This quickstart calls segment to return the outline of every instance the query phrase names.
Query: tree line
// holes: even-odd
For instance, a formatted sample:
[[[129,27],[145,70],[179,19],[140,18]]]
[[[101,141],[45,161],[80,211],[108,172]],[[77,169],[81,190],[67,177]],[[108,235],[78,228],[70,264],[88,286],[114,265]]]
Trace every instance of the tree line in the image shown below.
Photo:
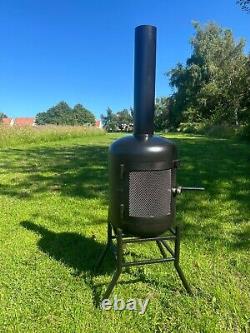
[[[129,132],[133,130],[133,119],[134,111],[132,107],[128,109],[124,109],[115,113],[110,107],[108,107],[105,115],[101,115],[102,124],[105,129],[110,132],[115,131],[125,131]],[[155,104],[155,108],[154,127],[156,131],[163,131],[169,128],[169,106],[170,98],[166,97],[156,98]]]
[[[36,116],[36,123],[39,125],[51,124],[58,125],[72,125],[70,126],[79,125],[95,125],[95,117],[92,112],[88,110],[80,104],[76,104],[72,109],[66,102],[63,101],[50,108],[45,112],[38,113]]]
[[[47,111],[38,113],[35,118],[36,120],[36,124],[39,125],[53,124],[54,125],[68,125],[72,126],[79,125],[90,126],[95,124],[95,117],[93,113],[80,104],[76,104],[72,109],[66,102],[62,101],[48,109]],[[0,112],[0,121],[8,116],[5,114]]]

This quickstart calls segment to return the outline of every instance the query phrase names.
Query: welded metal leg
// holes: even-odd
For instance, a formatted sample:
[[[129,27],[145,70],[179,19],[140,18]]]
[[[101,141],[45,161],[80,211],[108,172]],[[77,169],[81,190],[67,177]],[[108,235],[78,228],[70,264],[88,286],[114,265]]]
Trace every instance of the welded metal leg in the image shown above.
[[[165,240],[161,240],[162,245],[166,248],[169,253],[174,257],[175,255],[174,250],[169,246]]]
[[[178,265],[180,264],[176,264],[176,263],[174,264],[180,278],[183,284],[183,285],[188,293],[191,295],[193,295],[192,291],[188,283],[180,266]]]
[[[156,242],[159,249],[164,259],[165,257],[166,259],[166,254],[162,244],[158,239]]]
[[[178,225],[176,228],[176,232],[175,249],[175,258],[174,265],[181,280],[183,285],[188,293],[191,295],[192,295],[192,291],[189,285],[181,268],[179,264],[180,250],[180,231]]]
[[[112,227],[110,223],[108,223],[107,234],[107,243],[104,250],[101,254],[97,261],[97,263],[95,267],[94,271],[97,272],[102,264],[105,257],[108,251],[112,244]]]
[[[112,279],[103,297],[103,299],[108,299],[113,290],[115,286],[122,271],[123,263],[123,248],[122,237],[122,233],[120,229],[118,229],[117,232],[117,267]]]
[[[174,265],[181,280],[183,285],[188,293],[192,296],[192,291],[189,285],[179,264],[180,250],[180,232],[179,227],[176,227],[175,230],[170,230],[174,236],[146,238],[142,239],[138,238],[128,238],[122,233],[121,229],[115,229],[113,234],[113,229],[112,225],[108,222],[108,240],[105,249],[99,258],[96,266],[96,270],[100,267],[108,250],[113,246],[112,240],[115,238],[117,242],[116,261],[116,270],[108,287],[102,299],[107,299],[112,292],[118,280],[123,268],[134,266],[150,264],[170,261],[174,261]],[[163,257],[162,259],[153,259],[141,261],[129,262],[124,262],[124,257],[123,246],[128,243],[139,243],[147,241],[153,241],[155,240],[158,247]],[[175,239],[175,246],[174,250],[169,246],[165,239]],[[171,258],[167,254],[168,251],[172,256]]]

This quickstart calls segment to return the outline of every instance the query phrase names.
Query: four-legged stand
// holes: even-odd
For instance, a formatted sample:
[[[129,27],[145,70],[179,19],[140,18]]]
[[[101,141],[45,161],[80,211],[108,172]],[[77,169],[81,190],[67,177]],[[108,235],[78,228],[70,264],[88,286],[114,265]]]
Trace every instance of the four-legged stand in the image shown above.
[[[173,228],[169,229],[170,234],[165,236],[151,237],[140,238],[140,237],[129,236],[122,233],[121,229],[117,228],[118,229],[113,228],[109,222],[108,225],[108,235],[107,244],[103,252],[99,258],[96,267],[96,271],[100,268],[106,255],[108,250],[113,246],[113,240],[115,239],[117,243],[116,260],[116,270],[110,283],[102,299],[107,299],[112,292],[116,284],[121,273],[123,268],[134,266],[144,265],[156,263],[160,263],[169,262],[173,261],[178,274],[187,292],[192,295],[191,289],[187,281],[179,264],[180,250],[180,231],[178,226]],[[124,258],[124,244],[133,243],[140,243],[147,242],[150,241],[155,241],[161,253],[162,258],[149,259],[143,260],[138,261],[126,262]],[[168,242],[170,240],[174,240],[174,249],[172,249]]]

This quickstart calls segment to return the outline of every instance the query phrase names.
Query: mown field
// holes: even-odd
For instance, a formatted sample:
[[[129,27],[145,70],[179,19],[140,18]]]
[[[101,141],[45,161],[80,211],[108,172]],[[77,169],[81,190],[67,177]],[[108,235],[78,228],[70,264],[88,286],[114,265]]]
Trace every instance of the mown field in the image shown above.
[[[12,138],[8,145],[0,143],[0,265],[0,332],[7,332],[164,332],[249,332],[248,322],[250,305],[249,296],[249,258],[250,180],[250,152],[249,145],[228,140],[213,139],[200,136],[169,135],[177,143],[182,164],[178,174],[178,183],[185,186],[202,185],[207,189],[204,193],[186,193],[178,198],[177,218],[182,227],[181,265],[194,291],[194,297],[187,295],[179,280],[172,264],[158,265],[135,268],[124,274],[114,292],[117,297],[127,300],[131,298],[151,298],[145,315],[130,311],[103,311],[97,307],[98,300],[111,278],[115,266],[111,254],[106,260],[102,271],[97,275],[92,274],[95,261],[105,245],[108,196],[107,165],[107,147],[119,135],[115,134],[93,133],[58,139],[28,141]],[[130,249],[139,257],[149,257],[156,254],[157,248],[154,244]]]

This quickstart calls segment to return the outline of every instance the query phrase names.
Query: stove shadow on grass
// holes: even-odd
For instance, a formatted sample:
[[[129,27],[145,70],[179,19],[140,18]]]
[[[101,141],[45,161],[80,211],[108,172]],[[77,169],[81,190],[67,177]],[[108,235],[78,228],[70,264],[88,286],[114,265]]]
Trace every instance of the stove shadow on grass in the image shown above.
[[[99,276],[113,273],[114,267],[114,258],[111,252],[106,258],[104,266],[100,273],[93,270],[99,255],[105,248],[105,244],[102,244],[96,241],[94,236],[92,237],[86,237],[77,233],[71,232],[54,232],[41,225],[36,224],[30,221],[26,220],[20,223],[21,226],[27,230],[37,234],[40,238],[37,243],[37,248],[51,258],[61,263],[67,267],[73,269],[72,275],[78,277],[82,277],[85,283],[91,288],[93,295],[93,302],[95,306],[98,306],[101,298],[102,287],[106,285],[106,283],[96,282],[94,284],[93,279]],[[120,285],[132,284],[136,282],[140,282],[153,284],[156,286],[162,285],[148,277],[144,274],[143,270],[139,270],[137,274],[130,270],[125,270],[133,278],[128,281],[121,281]],[[130,255],[138,257],[138,255],[131,250]]]
[[[93,268],[96,262],[97,257],[104,249],[104,245],[96,241],[94,237],[86,237],[77,233],[71,232],[63,232],[59,233],[51,231],[46,228],[45,227],[26,220],[21,222],[20,225],[29,231],[33,232],[41,237],[37,243],[39,250],[69,268],[73,269],[72,275],[77,277],[82,277],[84,281],[92,290],[94,303],[99,304],[99,290],[102,285],[96,285],[92,282],[93,274]],[[101,274],[107,274],[113,272],[113,258],[111,254],[107,258],[105,267]]]
[[[85,272],[91,272],[98,254],[104,249],[104,245],[96,241],[94,236],[92,237],[86,237],[78,233],[70,232],[59,232],[59,233],[51,231],[44,227],[27,220],[20,223],[22,227],[37,234],[41,237],[38,242],[37,245],[40,250],[52,258],[60,262],[66,266],[72,268],[74,271],[74,275],[79,276]],[[112,271],[112,265],[106,265],[103,273],[108,273]]]

